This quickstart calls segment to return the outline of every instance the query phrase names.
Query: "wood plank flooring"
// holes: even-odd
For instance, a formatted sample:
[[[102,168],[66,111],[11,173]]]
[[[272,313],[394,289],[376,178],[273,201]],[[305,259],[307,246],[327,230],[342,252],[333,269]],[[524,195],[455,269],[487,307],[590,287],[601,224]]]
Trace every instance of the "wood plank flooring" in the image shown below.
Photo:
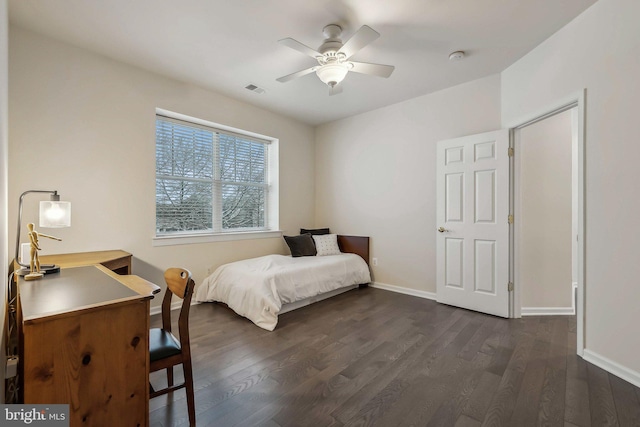
[[[503,319],[438,304],[432,301],[372,288],[357,289],[281,316],[275,332],[264,331],[220,304],[203,304],[191,307],[190,325],[196,395],[196,417],[199,426],[297,426],[444,426],[467,427],[490,426],[640,426],[640,389],[575,356],[575,318],[571,316],[528,317],[521,319]],[[185,394],[180,391],[150,401],[150,423],[151,427],[188,425]],[[153,384],[162,385],[164,374],[155,373],[150,377]],[[159,316],[152,316],[152,327],[160,324]],[[178,367],[177,380],[183,375]]]

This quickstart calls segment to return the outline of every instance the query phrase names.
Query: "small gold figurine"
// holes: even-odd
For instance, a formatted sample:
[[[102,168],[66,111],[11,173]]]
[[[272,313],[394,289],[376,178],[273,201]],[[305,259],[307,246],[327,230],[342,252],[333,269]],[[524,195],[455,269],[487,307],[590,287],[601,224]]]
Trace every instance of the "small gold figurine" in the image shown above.
[[[40,250],[38,238],[40,237],[44,237],[59,241],[62,241],[62,239],[56,237],[41,233],[37,232],[34,228],[34,224],[29,222],[28,226],[29,232],[28,234],[31,246],[30,247],[30,273],[24,276],[26,280],[36,280],[41,278],[45,275],[40,271],[40,264],[38,252]]]

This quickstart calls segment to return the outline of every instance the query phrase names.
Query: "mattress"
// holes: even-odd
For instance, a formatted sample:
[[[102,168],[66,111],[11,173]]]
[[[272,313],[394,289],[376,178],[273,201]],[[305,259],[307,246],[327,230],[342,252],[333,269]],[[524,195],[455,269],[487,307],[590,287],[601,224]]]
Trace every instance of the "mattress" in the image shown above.
[[[226,304],[238,314],[249,319],[261,328],[272,331],[277,325],[278,317],[283,305],[306,299],[341,288],[359,284],[369,283],[371,279],[368,266],[359,255],[347,253],[337,255],[297,257],[281,255],[271,255],[234,262],[220,266],[198,286],[195,297],[197,302],[222,302]]]

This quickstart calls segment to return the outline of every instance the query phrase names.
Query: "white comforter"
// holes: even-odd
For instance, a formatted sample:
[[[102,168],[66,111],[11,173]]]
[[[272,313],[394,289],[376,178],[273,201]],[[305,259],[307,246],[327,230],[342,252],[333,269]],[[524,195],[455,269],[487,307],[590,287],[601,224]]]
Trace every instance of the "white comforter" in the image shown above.
[[[271,331],[277,325],[277,316],[283,304],[295,302],[340,288],[358,284],[371,282],[368,266],[360,256],[348,253],[338,255],[298,257],[279,255],[271,255],[229,263],[221,266],[205,279],[196,292],[196,301],[200,302],[213,301],[224,302],[238,314],[248,318],[258,326]]]

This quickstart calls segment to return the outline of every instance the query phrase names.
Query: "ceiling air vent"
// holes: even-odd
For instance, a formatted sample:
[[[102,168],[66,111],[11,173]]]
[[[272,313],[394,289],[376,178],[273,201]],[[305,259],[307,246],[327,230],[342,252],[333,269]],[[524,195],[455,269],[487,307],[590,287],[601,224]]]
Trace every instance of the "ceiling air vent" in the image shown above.
[[[261,94],[265,92],[265,90],[253,84],[249,84],[244,88],[256,93]]]

